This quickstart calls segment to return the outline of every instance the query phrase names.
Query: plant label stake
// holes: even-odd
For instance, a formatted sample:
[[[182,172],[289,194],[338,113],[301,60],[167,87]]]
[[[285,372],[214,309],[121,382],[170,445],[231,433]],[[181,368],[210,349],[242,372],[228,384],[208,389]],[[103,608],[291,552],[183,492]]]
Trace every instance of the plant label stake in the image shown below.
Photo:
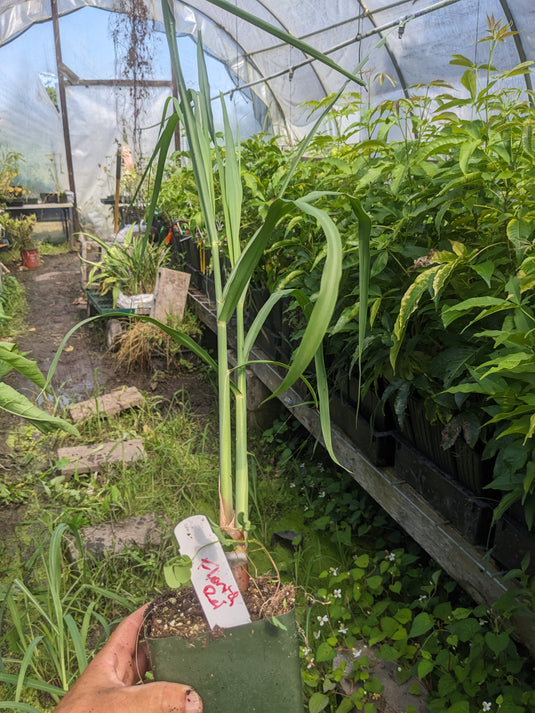
[[[176,526],[174,533],[179,545],[180,554],[189,556],[192,560],[191,581],[211,629],[217,626],[225,629],[243,625],[251,622],[249,613],[239,590],[223,549],[205,516],[197,515],[185,519]]]

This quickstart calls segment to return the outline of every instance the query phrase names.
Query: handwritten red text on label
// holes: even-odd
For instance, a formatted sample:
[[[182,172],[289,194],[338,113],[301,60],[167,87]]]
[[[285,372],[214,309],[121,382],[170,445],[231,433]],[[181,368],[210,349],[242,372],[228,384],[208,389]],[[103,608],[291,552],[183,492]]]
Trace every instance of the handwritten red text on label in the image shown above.
[[[206,570],[206,576],[209,582],[203,589],[203,593],[214,610],[226,604],[231,607],[239,593],[230,585],[222,581],[218,574],[220,567],[218,564],[212,562],[206,558],[203,558],[198,566],[198,569]]]

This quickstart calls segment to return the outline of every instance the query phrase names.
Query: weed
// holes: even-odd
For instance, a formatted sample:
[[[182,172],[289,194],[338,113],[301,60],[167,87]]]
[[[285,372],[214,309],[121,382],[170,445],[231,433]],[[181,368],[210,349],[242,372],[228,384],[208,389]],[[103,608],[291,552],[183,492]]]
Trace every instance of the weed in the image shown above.
[[[99,611],[103,599],[113,603],[116,615],[129,610],[132,604],[130,599],[95,585],[87,579],[87,568],[84,562],[78,562],[79,570],[73,565],[67,566],[62,555],[62,542],[69,528],[63,524],[53,530],[47,552],[40,539],[34,555],[27,564],[20,578],[15,579],[5,595],[0,612],[0,623],[6,631],[0,664],[0,681],[9,686],[15,710],[22,702],[26,688],[45,694],[44,705],[49,701],[57,702],[79,674],[85,669],[90,656],[100,641],[110,635],[112,622],[105,619]]]

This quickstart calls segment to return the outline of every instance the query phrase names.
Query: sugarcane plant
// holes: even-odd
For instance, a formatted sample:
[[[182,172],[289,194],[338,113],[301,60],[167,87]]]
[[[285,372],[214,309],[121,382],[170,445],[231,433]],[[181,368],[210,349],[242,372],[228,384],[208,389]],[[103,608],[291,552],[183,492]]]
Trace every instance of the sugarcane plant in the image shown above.
[[[302,159],[309,142],[346,86],[347,82],[323,109],[308,135],[300,144],[277,197],[265,206],[263,222],[246,242],[241,237],[242,191],[239,142],[235,141],[223,96],[221,100],[223,123],[222,137],[217,134],[212,111],[210,90],[201,37],[198,41],[199,91],[187,89],[177,49],[175,19],[168,0],[162,0],[162,8],[171,61],[178,86],[178,97],[168,99],[165,105],[158,142],[141,180],[138,191],[153,170],[153,190],[146,216],[145,240],[147,245],[168,155],[177,127],[181,126],[186,138],[200,204],[213,271],[217,324],[217,355],[216,359],[187,335],[147,316],[137,315],[132,317],[156,324],[177,341],[191,350],[217,371],[219,419],[219,453],[220,528],[225,537],[244,543],[235,547],[245,551],[249,520],[248,465],[246,391],[246,368],[255,360],[250,356],[257,337],[271,309],[283,298],[292,296],[301,307],[306,320],[306,327],[287,364],[277,364],[287,372],[273,396],[280,395],[300,379],[304,379],[319,410],[324,445],[333,457],[328,403],[329,397],[322,350],[322,342],[335,308],[342,269],[343,246],[338,228],[323,206],[335,195],[327,192],[312,192],[297,199],[287,199],[285,195],[295,169]],[[312,301],[301,289],[274,291],[261,307],[247,330],[245,324],[245,302],[251,279],[276,229],[283,221],[294,219],[297,213],[316,220],[325,238],[325,252],[320,288]],[[355,197],[346,195],[348,206],[354,212],[359,235],[361,304],[366,304],[369,272],[369,238],[372,223]],[[323,62],[359,84],[363,82],[302,41],[284,32],[285,40]],[[226,279],[221,264],[221,246],[225,241],[227,245],[231,269]],[[281,31],[246,13],[246,19],[279,36]],[[303,375],[313,360],[315,365],[316,391]],[[221,231],[216,216],[216,204],[222,206],[224,221]],[[243,11],[221,0],[217,1],[230,12],[243,15]],[[240,581],[243,568],[240,563],[236,573],[240,588],[246,587],[247,575]],[[366,321],[366,309],[360,311],[360,327],[363,339]],[[72,331],[64,339],[50,369],[52,374],[63,347]],[[236,364],[231,369],[228,354],[230,346],[235,350]],[[234,326],[232,338],[228,327],[232,320]]]
[[[315,192],[291,201],[284,196],[297,163],[301,160],[307,144],[329,107],[316,122],[307,139],[302,142],[277,198],[267,206],[264,221],[249,240],[243,245],[240,232],[242,204],[239,145],[235,142],[223,96],[221,102],[224,129],[221,140],[216,133],[211,104],[210,91],[201,38],[198,43],[199,92],[187,90],[177,49],[174,16],[167,2],[163,0],[163,14],[171,59],[178,85],[178,98],[168,102],[154,158],[156,162],[154,190],[146,221],[149,227],[156,206],[167,154],[176,127],[180,124],[186,136],[212,262],[217,322],[217,369],[219,401],[220,497],[220,526],[222,531],[236,540],[244,540],[249,528],[248,499],[246,369],[252,362],[251,353],[256,339],[270,311],[278,301],[290,294],[299,302],[306,318],[306,328],[288,363],[286,373],[274,396],[282,393],[300,379],[311,362],[315,361],[317,388],[316,402],[319,407],[323,437],[326,447],[333,456],[328,405],[328,391],[321,345],[335,307],[342,268],[343,247],[338,229],[326,210],[318,204],[329,200],[328,194]],[[312,217],[321,228],[325,237],[325,256],[320,288],[313,302],[300,289],[275,291],[268,298],[246,331],[245,324],[245,304],[250,281],[277,226],[297,213]],[[347,196],[358,222],[362,264],[366,267],[370,221],[355,198]],[[229,366],[229,323],[235,323],[235,368]],[[221,263],[221,244],[227,244],[231,270],[225,281]],[[222,206],[224,218],[222,231],[216,220],[216,202]],[[232,444],[232,413],[234,413],[234,448]],[[219,179],[219,195],[216,195],[215,174]],[[367,273],[365,268],[361,272],[363,282]]]

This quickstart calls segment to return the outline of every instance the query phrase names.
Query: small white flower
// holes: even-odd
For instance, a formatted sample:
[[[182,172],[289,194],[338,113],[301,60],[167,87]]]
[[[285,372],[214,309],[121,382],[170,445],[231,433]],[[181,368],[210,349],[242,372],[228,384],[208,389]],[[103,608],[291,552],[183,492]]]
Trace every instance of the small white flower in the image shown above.
[[[321,491],[318,496],[320,498],[324,498],[326,496],[326,492],[325,491]]]
[[[322,617],[317,616],[319,623],[320,621],[320,627],[321,627],[326,623],[328,623],[328,617],[329,616],[325,615]]]
[[[396,556],[394,552],[389,552],[391,553],[387,554],[386,559],[392,562],[393,562],[396,560]]]
[[[490,711],[492,707],[491,703],[486,701],[482,703],[482,710],[485,712]]]
[[[338,576],[339,572],[339,569],[337,568],[331,568],[332,573],[334,577]]]
[[[340,625],[338,629],[338,632],[341,634],[346,634],[348,631],[348,629],[342,625]]]
[[[352,655],[354,659],[356,659],[361,655],[362,651],[362,649],[357,649],[353,648],[352,651]]]
[[[489,623],[488,622],[488,621],[484,619],[480,619],[479,622],[480,626],[484,626]]]
[[[312,666],[314,665],[314,659],[311,659],[307,665],[308,670],[309,669],[313,667]]]
[[[308,506],[304,506],[304,510],[305,512],[309,510],[309,507]]]
[[[315,640],[319,639],[320,635],[321,635],[320,632],[321,631],[317,631],[313,633]]]
[[[295,488],[296,486],[297,485],[293,482],[290,483],[290,488]]]
[[[421,602],[425,601],[427,599],[427,595],[423,594],[419,597],[418,601]]]
[[[402,672],[402,668],[403,667],[399,666],[397,667],[397,671],[401,673]]]
[[[334,599],[335,598],[341,598],[342,596],[341,589],[335,589],[333,592]]]

